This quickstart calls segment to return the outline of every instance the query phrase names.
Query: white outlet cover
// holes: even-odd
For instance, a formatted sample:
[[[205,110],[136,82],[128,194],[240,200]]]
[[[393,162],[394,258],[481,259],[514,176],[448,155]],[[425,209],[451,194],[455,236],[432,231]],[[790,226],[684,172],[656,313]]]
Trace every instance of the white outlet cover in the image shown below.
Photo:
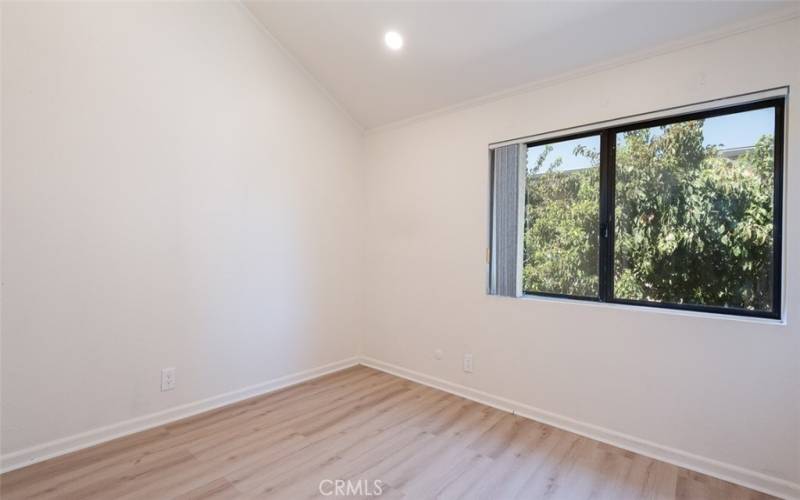
[[[434,351],[434,355],[435,359],[440,360],[443,358],[443,350],[441,349],[437,349]]]
[[[473,371],[473,355],[468,353],[469,354],[464,354],[463,363],[463,371],[467,373],[472,373]]]
[[[170,367],[166,368],[163,368],[161,372],[161,392],[172,390],[175,388],[176,380],[175,371],[176,371],[174,367]]]

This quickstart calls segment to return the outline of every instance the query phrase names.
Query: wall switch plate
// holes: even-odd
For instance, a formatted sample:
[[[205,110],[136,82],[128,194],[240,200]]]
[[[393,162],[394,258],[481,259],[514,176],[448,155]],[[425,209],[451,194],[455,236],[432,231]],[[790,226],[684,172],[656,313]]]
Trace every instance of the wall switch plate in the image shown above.
[[[176,379],[175,378],[175,369],[173,366],[168,368],[163,368],[161,372],[161,392],[172,390],[175,388]]]
[[[473,355],[470,353],[466,353],[464,354],[463,363],[463,371],[467,373],[472,373],[473,371]]]

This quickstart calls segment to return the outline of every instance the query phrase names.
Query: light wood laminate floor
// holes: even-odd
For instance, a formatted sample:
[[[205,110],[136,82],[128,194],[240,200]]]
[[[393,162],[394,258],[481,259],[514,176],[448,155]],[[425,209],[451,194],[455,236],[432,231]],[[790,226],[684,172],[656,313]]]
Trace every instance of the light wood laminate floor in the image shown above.
[[[0,475],[0,496],[5,500],[28,498],[93,499],[232,498],[273,498],[286,499],[323,498],[318,487],[323,479],[367,480],[375,493],[375,480],[381,480],[382,499],[473,498],[502,499],[600,499],[737,499],[770,497],[742,487],[655,460],[470,401],[360,365],[286,389]],[[328,493],[335,483],[324,483],[323,491]]]

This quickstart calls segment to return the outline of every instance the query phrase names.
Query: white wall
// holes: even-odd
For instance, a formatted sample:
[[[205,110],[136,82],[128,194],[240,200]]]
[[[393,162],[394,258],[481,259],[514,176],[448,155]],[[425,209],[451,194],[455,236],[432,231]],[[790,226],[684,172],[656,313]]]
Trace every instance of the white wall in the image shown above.
[[[787,179],[787,325],[543,300],[512,300],[485,296],[488,142],[781,85],[800,83],[798,21],[776,25],[545,87],[505,99],[370,134],[364,144],[358,130],[277,47],[239,4],[2,4],[2,362],[1,453],[6,454],[350,357],[361,346],[368,357],[637,438],[724,463],[726,468],[800,483],[800,305],[792,299],[800,292],[795,256],[800,254],[799,179],[789,163]],[[178,368],[178,389],[159,393],[160,367]],[[475,353],[475,374],[461,373],[461,353]],[[789,126],[789,149],[800,148],[800,127]],[[800,114],[800,103],[792,99],[788,116]],[[431,355],[439,347],[446,353],[440,362]],[[360,241],[368,240],[365,262]],[[362,283],[370,292],[362,303]]]
[[[4,4],[2,18],[2,229],[3,316],[2,321],[2,450],[5,454],[354,356],[360,330],[360,245],[363,177],[360,168],[361,132],[275,44],[240,4],[235,3],[61,3]],[[160,393],[160,368],[177,367],[177,390]]]
[[[366,137],[368,300],[364,354],[381,362],[499,396],[593,426],[678,450],[678,455],[712,467],[713,460],[724,462],[719,469],[756,483],[762,473],[771,487],[800,482],[800,312],[797,256],[800,252],[800,178],[790,155],[787,168],[786,265],[787,324],[537,299],[509,299],[486,296],[485,249],[487,244],[488,144],[496,141],[789,84],[800,86],[800,23],[797,19],[569,80],[482,105],[370,133]],[[788,107],[790,151],[800,150],[800,127],[793,122],[800,113],[800,100],[792,98]],[[463,352],[474,352],[474,374],[460,370]],[[444,360],[435,360],[433,350],[444,349]]]

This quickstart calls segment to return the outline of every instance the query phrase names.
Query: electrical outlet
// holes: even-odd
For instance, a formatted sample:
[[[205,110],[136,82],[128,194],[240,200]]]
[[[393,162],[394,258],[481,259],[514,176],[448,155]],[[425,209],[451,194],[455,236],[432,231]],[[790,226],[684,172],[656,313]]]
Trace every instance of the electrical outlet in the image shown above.
[[[436,349],[434,352],[434,358],[437,360],[441,360],[443,357],[443,353],[442,349]]]
[[[466,353],[464,354],[463,363],[463,371],[467,373],[472,373],[473,371],[473,355],[470,353]]]
[[[163,368],[161,372],[161,392],[172,390],[175,388],[176,379],[175,374],[176,369],[173,366],[168,368]]]

